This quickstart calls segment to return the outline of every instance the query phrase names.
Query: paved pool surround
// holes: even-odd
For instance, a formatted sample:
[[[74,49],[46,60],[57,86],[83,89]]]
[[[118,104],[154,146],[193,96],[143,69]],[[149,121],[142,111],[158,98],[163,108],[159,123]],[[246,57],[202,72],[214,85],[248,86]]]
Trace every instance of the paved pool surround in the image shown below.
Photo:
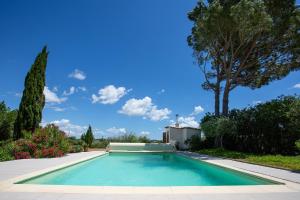
[[[281,199],[289,200],[298,199],[300,195],[300,174],[289,171],[254,165],[223,159],[216,158],[185,152],[179,152],[195,159],[202,159],[210,163],[229,168],[279,182],[284,183],[284,185],[270,185],[248,186],[183,186],[161,187],[142,187],[110,186],[76,186],[54,185],[42,185],[20,184],[13,183],[35,176],[46,173],[81,162],[85,160],[100,156],[107,152],[89,152],[70,154],[62,158],[46,159],[37,159],[19,160],[4,162],[0,163],[0,200],[13,199],[56,199],[80,199],[84,197],[85,200],[94,199],[160,199],[199,199],[199,194],[201,194],[201,199],[256,199],[270,199],[274,200]]]

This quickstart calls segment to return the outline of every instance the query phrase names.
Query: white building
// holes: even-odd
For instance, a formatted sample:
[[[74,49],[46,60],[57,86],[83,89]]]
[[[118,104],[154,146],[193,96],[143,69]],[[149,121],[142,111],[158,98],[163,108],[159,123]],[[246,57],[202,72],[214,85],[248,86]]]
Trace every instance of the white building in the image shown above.
[[[173,145],[174,145],[181,150],[184,150],[189,148],[189,147],[186,143],[186,141],[192,137],[194,135],[199,135],[197,136],[201,137],[201,131],[199,128],[187,127],[179,127],[178,123],[176,123],[175,127],[173,126],[169,126],[165,127],[165,129],[163,133],[163,142],[165,143],[169,143]]]

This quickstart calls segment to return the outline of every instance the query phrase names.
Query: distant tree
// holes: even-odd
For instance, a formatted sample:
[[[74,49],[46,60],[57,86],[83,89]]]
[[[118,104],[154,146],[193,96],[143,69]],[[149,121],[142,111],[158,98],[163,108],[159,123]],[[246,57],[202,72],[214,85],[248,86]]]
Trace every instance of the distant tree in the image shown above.
[[[94,138],[94,137],[91,126],[89,125],[87,132],[84,134],[82,134],[81,138],[90,148],[93,142]]]
[[[300,13],[295,4],[295,0],[290,0],[284,1],[278,0],[266,1],[256,0],[210,0],[206,3],[200,0],[194,10],[187,15],[194,23],[191,34],[188,38],[188,43],[193,49],[200,66],[205,69],[204,64],[210,63],[209,70],[202,70],[205,76],[204,88],[215,92],[215,112],[218,113],[217,109],[218,105],[218,98],[221,86],[223,87],[222,114],[226,116],[228,113],[229,93],[238,86],[243,86],[255,89],[267,84],[271,81],[283,78],[293,70],[298,70],[300,66],[299,52],[300,36],[299,32],[300,24]],[[224,81],[224,85],[219,83]]]
[[[13,132],[13,128],[14,124],[17,114],[17,110],[12,110],[8,107],[5,104],[3,100],[1,103],[0,101],[0,141],[2,140],[6,140],[12,138]]]
[[[40,123],[42,119],[42,111],[45,104],[45,97],[43,93],[44,88],[45,84],[45,74],[48,54],[46,45],[41,52],[37,56],[33,65],[32,66],[25,79],[25,86],[22,97],[19,107],[19,110],[16,121],[14,125],[14,139],[18,139],[23,137],[22,132],[25,131],[33,133],[37,127],[38,128]]]

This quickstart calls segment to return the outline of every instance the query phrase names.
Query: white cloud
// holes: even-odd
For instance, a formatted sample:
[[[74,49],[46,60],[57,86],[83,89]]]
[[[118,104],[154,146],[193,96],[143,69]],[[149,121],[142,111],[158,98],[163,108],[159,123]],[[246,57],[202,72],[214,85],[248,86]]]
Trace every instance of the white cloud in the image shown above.
[[[203,112],[204,112],[204,108],[200,106],[195,106],[194,109],[193,113],[190,115],[197,115]]]
[[[71,86],[69,90],[70,91],[65,91],[64,90],[63,95],[68,96],[74,94],[76,89],[74,86]]]
[[[123,106],[119,113],[125,114],[131,116],[142,116],[146,115],[147,111],[148,113],[152,106],[152,100],[150,97],[146,97],[142,99],[137,99],[133,98],[128,100]]]
[[[88,127],[86,126],[82,126],[74,124],[71,123],[70,120],[66,119],[60,119],[62,120],[57,120],[49,122],[50,123],[44,122],[43,121],[42,126],[44,126],[48,124],[53,124],[57,126],[63,131],[67,134],[71,136],[79,137],[84,133],[85,133]]]
[[[55,103],[59,104],[66,101],[68,99],[65,97],[59,98],[56,93],[52,91],[46,86],[44,88],[43,94],[44,92],[46,102],[49,103]]]
[[[86,79],[86,76],[84,72],[77,69],[76,69],[70,74],[69,75],[70,78],[74,78],[79,80],[83,80]]]
[[[50,108],[57,112],[62,112],[66,110],[67,109],[63,108],[54,106],[52,107],[48,107]]]
[[[165,89],[161,89],[158,93],[159,95],[165,93]]]
[[[142,131],[141,130],[140,135],[145,136],[151,135],[150,134],[150,132],[148,131]]]
[[[169,118],[169,114],[171,114],[170,110],[166,108],[162,109],[157,109],[157,106],[152,103],[152,99],[147,96],[142,99],[137,99],[133,98],[128,100],[123,106],[121,110],[118,111],[119,113],[124,114],[130,116],[141,116],[145,118],[147,118],[153,121],[158,121]]]
[[[125,128],[120,128],[112,127],[107,129],[106,128],[106,132],[110,134],[115,134],[116,135],[121,134],[125,134],[127,132]]]
[[[98,96],[94,94],[92,96],[92,103],[96,103],[98,102],[104,104],[113,104],[119,101],[120,99],[121,98],[129,92],[131,90],[126,90],[126,88],[124,87],[119,87],[117,88],[113,85],[109,85],[103,88],[98,91],[99,96]]]
[[[148,118],[153,121],[159,121],[161,120],[168,119],[170,114],[171,114],[171,111],[170,110],[166,108],[162,109],[157,109],[157,106],[153,106],[149,112],[150,113],[147,113]]]
[[[292,87],[295,88],[300,89],[300,83],[296,84]]]
[[[178,118],[178,122],[180,127],[188,127],[199,128],[199,124],[196,120],[194,116],[191,116],[187,117],[180,117]],[[175,124],[174,120],[170,120],[170,121],[172,125],[170,126],[175,126]]]

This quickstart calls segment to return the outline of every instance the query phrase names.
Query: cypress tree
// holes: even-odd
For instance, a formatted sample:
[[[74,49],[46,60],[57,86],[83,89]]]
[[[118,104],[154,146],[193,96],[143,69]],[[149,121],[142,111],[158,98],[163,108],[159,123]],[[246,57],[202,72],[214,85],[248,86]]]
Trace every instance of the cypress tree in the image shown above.
[[[31,67],[30,71],[26,75],[23,93],[21,101],[19,106],[19,110],[17,118],[14,125],[14,139],[18,139],[24,137],[22,132],[25,131],[33,133],[37,127],[38,128],[40,123],[42,119],[42,111],[45,104],[45,97],[43,93],[44,88],[45,84],[45,74],[48,54],[46,45],[42,50],[37,56],[34,63]]]
[[[93,133],[90,124],[88,128],[88,129],[84,137],[85,137],[85,141],[90,148],[92,144],[94,139]]]

